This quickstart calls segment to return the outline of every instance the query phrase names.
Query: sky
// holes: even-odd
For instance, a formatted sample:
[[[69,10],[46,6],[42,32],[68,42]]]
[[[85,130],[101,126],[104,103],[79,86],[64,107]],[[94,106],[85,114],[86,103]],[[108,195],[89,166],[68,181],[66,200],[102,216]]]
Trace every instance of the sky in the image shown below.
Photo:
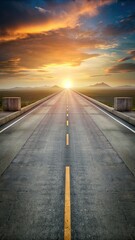
[[[131,85],[135,85],[135,0],[0,0],[0,88],[23,87],[33,87],[58,85],[63,87],[69,80],[74,87],[88,86],[100,82],[104,82],[112,86]]]

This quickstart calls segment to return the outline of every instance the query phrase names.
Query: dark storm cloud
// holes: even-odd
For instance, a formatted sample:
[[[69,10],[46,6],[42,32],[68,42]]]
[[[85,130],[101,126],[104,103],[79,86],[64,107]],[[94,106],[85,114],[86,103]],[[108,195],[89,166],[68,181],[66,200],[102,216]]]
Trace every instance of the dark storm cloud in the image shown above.
[[[103,30],[103,34],[106,34],[108,36],[116,36],[123,35],[131,33],[134,33],[135,31],[135,13],[127,17],[123,18],[117,23],[115,24],[111,24],[104,28]]]
[[[122,73],[135,72],[135,64],[133,63],[121,63],[123,64],[119,64],[111,67],[107,69],[107,72],[110,73]]]

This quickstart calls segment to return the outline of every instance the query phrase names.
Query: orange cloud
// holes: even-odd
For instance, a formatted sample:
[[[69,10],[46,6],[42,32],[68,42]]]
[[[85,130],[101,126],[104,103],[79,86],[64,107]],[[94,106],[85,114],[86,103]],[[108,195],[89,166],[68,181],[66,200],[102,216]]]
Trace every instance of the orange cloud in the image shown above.
[[[14,57],[7,60],[1,61],[0,62],[0,73],[15,73],[21,70],[21,67],[19,66],[21,59],[17,57]]]
[[[6,61],[16,57],[20,58],[19,66],[21,66],[25,69],[36,69],[52,64],[66,64],[72,66],[78,66],[84,61],[88,59],[99,57],[102,54],[96,53],[88,53],[84,52],[84,48],[89,48],[89,50],[97,47],[97,45],[103,44],[103,40],[97,39],[93,35],[93,39],[90,39],[88,33],[82,37],[83,36],[77,36],[77,38],[74,38],[71,36],[77,34],[77,30],[65,29],[61,29],[56,31],[51,31],[47,33],[41,34],[33,34],[26,38],[1,44],[1,56],[4,56],[6,51]]]
[[[27,34],[32,33],[38,33],[45,32],[62,28],[74,28],[79,24],[79,20],[81,16],[87,16],[92,17],[98,14],[99,10],[100,7],[109,4],[113,2],[115,0],[99,0],[95,1],[81,0],[77,0],[65,4],[61,4],[61,6],[57,5],[58,4],[49,7],[48,9],[42,8],[38,6],[35,6],[34,10],[32,9],[29,10],[27,9],[24,10],[24,16],[23,16],[19,19],[14,20],[13,25],[12,22],[12,18],[11,20],[11,24],[10,21],[2,32],[4,32],[5,33],[1,35],[0,39],[1,41],[5,40],[9,40],[17,38],[24,38]]]

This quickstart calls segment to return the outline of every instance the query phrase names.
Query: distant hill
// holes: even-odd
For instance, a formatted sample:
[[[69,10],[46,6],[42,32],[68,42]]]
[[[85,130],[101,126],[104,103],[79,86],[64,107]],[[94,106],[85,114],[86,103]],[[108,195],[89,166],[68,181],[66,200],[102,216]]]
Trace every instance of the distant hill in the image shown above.
[[[55,85],[50,88],[56,88],[60,89],[62,88],[57,85]]]
[[[30,87],[14,87],[7,90],[14,91],[18,91],[25,90],[29,90],[33,88]]]
[[[121,85],[123,86],[118,86],[118,88],[131,88],[135,87],[135,86],[129,85]]]
[[[25,91],[30,90],[34,90],[38,89],[51,88],[45,85],[42,86],[40,86],[34,87],[36,86],[32,87],[14,87],[7,90],[16,91],[27,90]]]
[[[108,88],[112,87],[107,84],[103,82],[99,82],[101,83],[97,83],[93,85],[89,85],[89,87],[96,88]]]
[[[39,86],[35,87],[37,86],[31,87],[15,87],[7,89],[0,89],[2,91],[8,91],[6,90],[13,91],[22,91],[35,90],[33,91],[39,90],[43,90],[52,89],[52,88],[57,90],[58,89],[62,89],[62,88],[56,85],[52,86],[42,85],[44,86]]]

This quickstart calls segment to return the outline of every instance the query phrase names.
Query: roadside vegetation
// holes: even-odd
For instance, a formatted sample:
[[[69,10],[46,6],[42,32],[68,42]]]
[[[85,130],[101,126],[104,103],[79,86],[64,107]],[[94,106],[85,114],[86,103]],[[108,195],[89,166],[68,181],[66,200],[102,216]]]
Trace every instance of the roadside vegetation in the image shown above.
[[[21,97],[21,107],[22,107],[26,106],[43,98],[48,96],[49,95],[57,92],[61,90],[59,87],[52,87],[48,88],[42,88],[44,89],[38,88],[40,89],[36,88],[32,89],[33,88],[23,89],[24,88],[16,89],[0,90],[0,110],[2,110],[2,98],[5,97]]]
[[[114,105],[114,97],[132,97],[133,99],[133,108],[135,111],[135,88],[113,88],[99,89],[91,88],[87,87],[89,88],[81,88],[75,89],[75,90],[92,98],[96,99],[96,100],[101,102],[109,106],[113,107]]]

